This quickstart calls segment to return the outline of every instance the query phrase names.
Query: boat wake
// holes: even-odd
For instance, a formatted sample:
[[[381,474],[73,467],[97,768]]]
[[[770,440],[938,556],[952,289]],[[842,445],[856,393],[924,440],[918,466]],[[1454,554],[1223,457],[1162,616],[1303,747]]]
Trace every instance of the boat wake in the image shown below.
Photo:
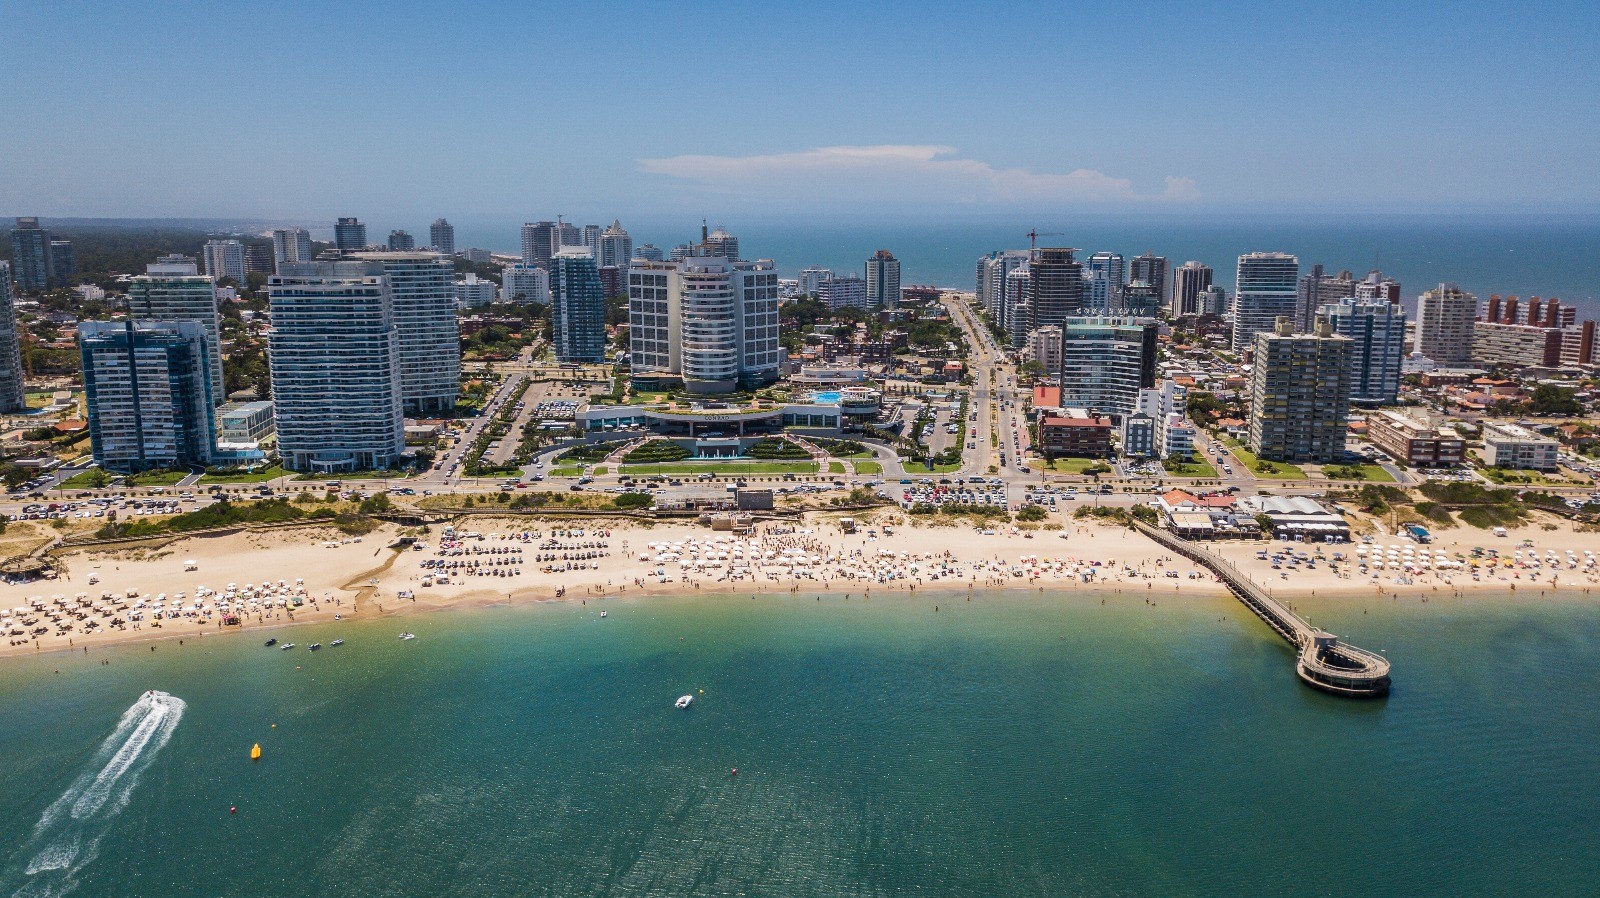
[[[27,841],[19,847],[0,881],[0,894],[18,898],[43,898],[66,895],[77,885],[77,874],[96,857],[101,839],[109,830],[113,819],[125,807],[143,772],[151,765],[176,728],[186,707],[183,701],[167,693],[154,691],[146,693],[123,714],[115,729],[85,765],[84,770],[44,812]]]

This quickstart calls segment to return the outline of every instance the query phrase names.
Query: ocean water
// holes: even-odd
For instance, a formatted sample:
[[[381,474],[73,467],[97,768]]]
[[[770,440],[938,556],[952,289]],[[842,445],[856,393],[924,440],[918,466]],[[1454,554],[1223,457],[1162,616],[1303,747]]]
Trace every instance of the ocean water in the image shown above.
[[[902,284],[922,283],[972,290],[977,258],[996,249],[1027,249],[1030,229],[1055,235],[1040,238],[1040,245],[1080,247],[1083,257],[1100,250],[1119,252],[1129,259],[1150,249],[1176,264],[1193,259],[1214,267],[1217,282],[1232,291],[1237,257],[1251,251],[1285,251],[1298,255],[1303,273],[1319,262],[1330,274],[1346,268],[1360,276],[1375,266],[1401,282],[1407,302],[1441,282],[1452,281],[1483,298],[1493,293],[1561,298],[1580,307],[1587,316],[1600,317],[1600,215],[1464,214],[1449,215],[1240,213],[1119,215],[1089,214],[999,218],[955,212],[948,219],[864,222],[857,219],[825,220],[722,219],[748,258],[772,258],[787,277],[812,264],[860,274],[867,256],[886,247],[902,261]],[[457,224],[457,245],[519,252],[519,221],[452,218]],[[623,216],[636,245],[651,241],[664,250],[698,238],[699,220],[630,219]]]
[[[0,895],[171,896],[548,896],[1435,895],[1593,895],[1600,880],[1600,703],[1600,609],[1577,603],[1538,608],[1514,599],[1390,606],[1350,600],[1300,603],[1319,622],[1395,659],[1395,693],[1380,703],[1336,700],[1298,685],[1287,648],[1231,600],[1158,598],[1133,591],[1106,601],[1054,593],[892,596],[700,596],[603,604],[502,607],[276,632],[302,645],[343,635],[349,644],[315,653],[262,648],[260,634],[0,661]],[[672,699],[694,691],[692,709],[675,711]]]

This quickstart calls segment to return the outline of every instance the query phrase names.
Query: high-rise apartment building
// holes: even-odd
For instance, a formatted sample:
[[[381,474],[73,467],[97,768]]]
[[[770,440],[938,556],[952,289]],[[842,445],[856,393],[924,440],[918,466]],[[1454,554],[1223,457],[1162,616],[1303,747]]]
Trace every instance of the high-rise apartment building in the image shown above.
[[[1003,310],[1003,328],[1013,349],[1019,348],[1026,343],[1030,333],[1035,329],[1032,308],[1032,278],[1031,269],[1028,265],[1012,268],[1006,275],[1001,288],[1001,306]]]
[[[1205,314],[1200,295],[1212,285],[1213,269],[1197,261],[1188,261],[1174,271],[1171,305],[1171,313],[1175,316],[1197,316]]]
[[[1403,309],[1385,298],[1353,299],[1321,305],[1313,319],[1326,319],[1334,333],[1351,339],[1350,364],[1351,402],[1370,406],[1395,404],[1398,400],[1405,348],[1406,315]]]
[[[1157,323],[1151,319],[1099,316],[1069,316],[1062,320],[1060,386],[1062,407],[1086,408],[1093,414],[1120,418],[1134,412],[1141,390],[1154,386],[1157,348]]]
[[[459,308],[465,309],[482,307],[492,304],[495,300],[499,286],[492,281],[479,278],[476,274],[467,273],[462,280],[456,282],[456,303]]]
[[[20,332],[15,312],[10,263],[0,260],[0,413],[20,411],[25,407],[25,382],[20,343]]]
[[[246,243],[243,248],[244,256],[244,268],[246,275],[253,273],[260,273],[264,275],[269,275],[275,272],[274,246],[269,243]]]
[[[1316,332],[1296,334],[1293,319],[1286,315],[1279,318],[1273,332],[1255,334],[1251,380],[1251,403],[1248,444],[1251,451],[1265,461],[1335,463],[1343,460],[1351,389],[1351,339],[1334,334],[1326,321],[1318,322]]]
[[[1256,252],[1239,256],[1238,262],[1235,294],[1233,298],[1232,320],[1233,324],[1232,350],[1240,354],[1253,347],[1255,335],[1261,333],[1274,334],[1277,318],[1287,316],[1293,322],[1296,310],[1299,270],[1297,256],[1279,252]]]
[[[551,245],[555,229],[555,221],[540,221],[523,224],[520,231],[521,253],[524,264],[547,264],[551,255]]]
[[[65,289],[71,286],[76,277],[75,251],[70,241],[52,237],[50,241],[52,283],[55,288]]]
[[[1028,306],[1030,314],[1029,328],[1047,325],[1062,326],[1068,316],[1077,314],[1085,308],[1085,281],[1082,264],[1074,258],[1075,248],[1039,248],[1033,255],[1028,265],[1029,275],[1029,289]],[[1007,327],[1008,332],[1015,332],[1021,328]]]
[[[400,340],[386,268],[379,260],[344,260],[286,264],[268,283],[272,328],[269,334],[269,355],[278,446],[285,467],[300,471],[328,472],[393,468],[404,450]]]
[[[309,262],[314,260],[314,252],[309,232],[302,228],[275,229],[272,234],[275,267],[287,262]]]
[[[517,263],[503,268],[500,301],[506,303],[550,305],[551,300],[548,271],[542,267],[525,263]]]
[[[603,362],[605,357],[605,296],[592,252],[585,247],[564,247],[551,258],[549,268],[553,341],[557,359],[563,362]]]
[[[1027,250],[1004,250],[991,253],[978,260],[976,272],[976,299],[986,310],[995,325],[1009,332],[1017,329],[1008,318],[1006,298],[1007,276],[1014,270],[1027,268],[1030,255]],[[1024,329],[1023,338],[1027,337]]]
[[[619,220],[615,220],[599,235],[597,259],[600,268],[613,267],[624,270],[628,268],[634,256],[632,240],[628,231],[621,226]]]
[[[364,252],[348,254],[347,258],[378,263],[388,281],[391,312],[399,338],[399,365],[404,413],[419,416],[437,414],[453,408],[460,390],[461,362],[454,265],[451,260],[431,252],[415,251],[411,252]]]
[[[121,474],[153,469],[190,467],[210,464],[216,442],[212,376],[217,369],[209,355],[210,339],[198,321],[140,321],[133,318],[116,322],[84,322],[77,326],[93,459],[102,467]]]
[[[1110,314],[1121,307],[1120,293],[1125,280],[1125,258],[1116,252],[1103,252],[1092,253],[1085,265],[1084,276],[1087,282],[1087,291],[1084,303],[1085,311],[1098,314]]]
[[[740,260],[739,239],[720,226],[703,237],[701,244],[695,254],[711,257],[718,257],[733,261]]]
[[[779,376],[782,353],[779,340],[777,275],[772,260],[736,261],[721,257],[693,256],[678,262],[641,262],[629,271],[630,355],[635,379],[650,380],[681,378],[688,392],[699,394],[725,393],[742,386],[771,382]]]
[[[901,290],[901,271],[900,262],[887,250],[880,249],[866,261],[865,276],[868,305],[892,310],[898,306]]]
[[[818,266],[813,266],[802,270],[797,279],[796,291],[798,296],[810,296],[818,294],[820,284],[832,279],[835,275],[832,270]]]
[[[869,306],[867,282],[858,276],[851,274],[844,276],[831,278],[818,284],[815,292],[819,300],[830,310],[845,308],[865,308]]]
[[[1336,275],[1325,275],[1321,264],[1315,264],[1310,273],[1300,278],[1297,283],[1296,293],[1295,325],[1298,332],[1310,332],[1317,312],[1322,306],[1336,303],[1354,296],[1355,284],[1350,272],[1344,271]]]
[[[1137,280],[1146,282],[1155,292],[1159,306],[1170,307],[1172,296],[1171,262],[1166,258],[1156,255],[1151,250],[1129,261],[1128,278],[1129,283]]]
[[[430,244],[433,250],[444,255],[453,255],[455,251],[455,229],[446,219],[441,217],[435,220],[430,226]]]
[[[1396,305],[1401,304],[1401,287],[1400,283],[1384,275],[1377,269],[1373,269],[1355,285],[1354,297],[1358,299],[1381,299]]]
[[[662,261],[666,258],[664,251],[652,244],[647,243],[636,247],[634,251],[634,257],[650,261]]]
[[[367,236],[366,225],[354,217],[340,217],[337,222],[335,228],[335,247],[341,252],[361,251],[367,247]]]
[[[1218,285],[1213,284],[1200,293],[1199,297],[1200,315],[1226,319],[1230,312],[1230,298],[1225,290]]]
[[[1153,285],[1141,279],[1136,278],[1126,283],[1121,292],[1119,314],[1143,317],[1154,317],[1159,313],[1161,306],[1161,298],[1158,289]]]
[[[195,261],[189,257],[175,254],[161,257],[147,266],[146,274],[128,279],[128,314],[131,319],[161,321],[192,321],[202,327],[207,345],[207,360],[213,369],[208,380],[214,406],[222,405],[225,397],[218,307],[215,280],[209,276],[200,275]]]
[[[1441,283],[1437,288],[1426,292],[1419,297],[1415,352],[1443,366],[1471,364],[1473,337],[1478,303],[1477,298],[1453,283]]]
[[[415,249],[415,238],[406,231],[402,230],[392,230],[387,239],[387,249],[392,252],[408,252]]]
[[[246,278],[246,267],[245,248],[241,241],[233,239],[207,241],[203,248],[203,256],[206,274],[219,281],[224,278],[230,278],[240,285],[244,285]]]
[[[19,292],[42,292],[58,285],[55,280],[55,267],[52,256],[50,235],[40,225],[37,217],[18,217],[11,233],[12,253],[12,276]]]
[[[581,230],[579,244],[591,250],[592,255],[598,261],[600,257],[599,242],[602,230],[598,224],[585,224]]]

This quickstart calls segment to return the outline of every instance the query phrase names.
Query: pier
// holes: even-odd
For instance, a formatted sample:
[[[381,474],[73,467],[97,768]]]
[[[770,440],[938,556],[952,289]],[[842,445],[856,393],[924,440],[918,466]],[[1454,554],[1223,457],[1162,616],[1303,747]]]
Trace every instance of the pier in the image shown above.
[[[1239,600],[1297,651],[1296,673],[1305,684],[1328,693],[1348,697],[1381,697],[1388,693],[1390,686],[1390,662],[1384,656],[1340,642],[1335,635],[1312,626],[1227,562],[1195,547],[1163,530],[1135,521],[1134,527],[1157,543],[1204,567],[1219,577]]]

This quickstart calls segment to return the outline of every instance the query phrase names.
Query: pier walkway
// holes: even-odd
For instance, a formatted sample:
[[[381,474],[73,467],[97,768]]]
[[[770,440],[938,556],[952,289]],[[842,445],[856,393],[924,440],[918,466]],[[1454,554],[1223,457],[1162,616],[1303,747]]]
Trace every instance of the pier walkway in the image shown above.
[[[1337,637],[1308,623],[1227,562],[1161,529],[1135,522],[1135,528],[1159,544],[1203,566],[1218,576],[1240,601],[1297,650],[1296,672],[1302,681],[1315,688],[1332,694],[1351,697],[1376,697],[1386,695],[1390,687],[1390,662],[1381,655],[1339,642]]]

